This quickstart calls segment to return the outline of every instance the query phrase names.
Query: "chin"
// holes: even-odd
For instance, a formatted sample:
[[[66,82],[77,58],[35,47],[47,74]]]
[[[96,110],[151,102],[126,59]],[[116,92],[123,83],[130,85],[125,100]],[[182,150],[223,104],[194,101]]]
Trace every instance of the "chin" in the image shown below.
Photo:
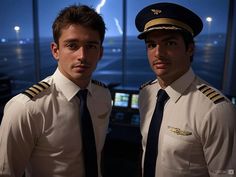
[[[164,76],[168,74],[168,72],[164,69],[157,69],[159,70],[155,69],[154,71],[156,75],[160,77],[160,76]]]
[[[92,75],[84,74],[78,73],[80,74],[75,74],[74,77],[74,79],[79,80],[88,80],[92,77],[90,76]]]

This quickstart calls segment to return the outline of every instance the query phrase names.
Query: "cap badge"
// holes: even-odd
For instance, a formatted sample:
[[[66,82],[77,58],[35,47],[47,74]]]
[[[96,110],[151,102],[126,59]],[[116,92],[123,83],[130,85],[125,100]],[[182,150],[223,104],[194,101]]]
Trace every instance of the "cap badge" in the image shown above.
[[[157,9],[151,9],[151,10],[154,14],[155,15],[159,15],[162,11]]]

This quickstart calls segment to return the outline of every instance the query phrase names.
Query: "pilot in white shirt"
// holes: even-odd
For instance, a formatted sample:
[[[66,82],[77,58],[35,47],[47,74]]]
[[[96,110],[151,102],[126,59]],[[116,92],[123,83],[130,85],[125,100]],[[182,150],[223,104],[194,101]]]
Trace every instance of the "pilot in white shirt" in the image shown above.
[[[62,9],[58,14],[52,25],[53,37],[54,41],[50,45],[52,54],[57,63],[57,69],[53,75],[36,84],[14,97],[6,104],[0,130],[0,176],[9,177],[22,177],[24,170],[26,177],[87,177],[91,172],[94,177],[102,177],[101,162],[101,154],[104,144],[109,122],[110,113],[112,108],[110,91],[105,85],[98,81],[92,80],[92,75],[103,55],[103,43],[106,29],[105,24],[101,15],[97,13],[95,9],[85,5],[72,5]],[[82,89],[86,95],[80,95]]]
[[[142,177],[229,177],[236,176],[236,108],[222,93],[195,75],[191,67],[192,62],[195,49],[194,37],[200,33],[203,27],[203,23],[199,16],[192,11],[182,6],[172,3],[156,3],[144,7],[137,15],[135,21],[136,26],[139,32],[138,38],[144,40],[146,47],[147,55],[150,66],[156,76],[155,80],[148,82],[141,87],[139,99],[139,106],[141,122],[142,146],[143,151],[142,168]],[[163,94],[167,93],[167,101],[157,108],[164,107],[163,109],[156,109],[159,114],[154,114],[157,100],[161,100],[161,96],[157,96],[159,89]]]
[[[169,98],[165,105],[163,118],[159,135],[158,154],[156,165],[156,177],[173,177],[192,176],[207,177],[212,176],[217,177],[230,176],[236,176],[236,110],[229,100],[223,96],[220,92],[212,88],[208,84],[197,77],[191,69],[188,72],[169,86],[165,88]],[[156,79],[144,85],[140,91],[139,101],[139,105],[141,121],[141,127],[143,150],[145,155],[145,149],[149,125],[153,114],[156,102],[156,94],[161,87]],[[217,94],[217,98],[212,96]]]
[[[0,177],[3,171],[19,177],[27,164],[26,173],[30,174],[34,177],[49,177],[57,175],[68,177],[80,177],[84,176],[83,159],[80,127],[79,118],[79,100],[76,95],[80,88],[75,84],[65,77],[57,70],[54,74],[30,88],[24,92],[32,95],[28,96],[22,93],[16,96],[9,101],[5,107],[3,119],[0,130]],[[111,109],[111,98],[109,90],[105,86],[99,82],[92,80],[87,87],[88,91],[87,104],[92,120],[94,128],[96,142],[98,167],[100,165],[101,157],[101,153],[105,140],[106,133],[108,126]],[[36,94],[33,94],[32,90],[35,90],[39,88]],[[100,168],[98,168],[100,176],[101,176]]]

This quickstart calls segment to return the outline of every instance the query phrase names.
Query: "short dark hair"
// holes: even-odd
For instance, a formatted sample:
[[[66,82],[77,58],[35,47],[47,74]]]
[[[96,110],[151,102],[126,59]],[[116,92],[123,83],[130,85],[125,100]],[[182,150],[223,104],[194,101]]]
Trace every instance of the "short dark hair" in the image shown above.
[[[59,39],[61,35],[61,30],[66,27],[67,27],[72,24],[76,24],[81,25],[85,27],[91,28],[93,30],[98,31],[101,39],[101,43],[103,43],[106,29],[104,21],[101,15],[98,14],[93,8],[86,5],[71,5],[61,10],[52,25],[53,35],[54,42],[59,45]]]

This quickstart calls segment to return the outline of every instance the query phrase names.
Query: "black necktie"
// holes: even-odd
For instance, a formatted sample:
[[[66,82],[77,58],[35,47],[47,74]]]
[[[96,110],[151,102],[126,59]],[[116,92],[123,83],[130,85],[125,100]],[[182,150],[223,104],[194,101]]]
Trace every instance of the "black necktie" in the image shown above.
[[[156,160],[158,152],[158,141],[160,128],[162,120],[164,106],[166,101],[168,97],[168,94],[162,89],[158,90],[157,99],[156,105],[152,118],[149,128],[147,142],[146,146],[146,150],[144,160],[144,177],[155,177]]]
[[[87,106],[87,89],[83,90],[80,90],[77,95],[79,97],[80,101],[80,112],[81,124],[82,132],[83,152],[85,169],[85,173],[86,177],[97,177],[98,175],[97,156],[96,150],[96,146],[93,128],[92,121]]]

